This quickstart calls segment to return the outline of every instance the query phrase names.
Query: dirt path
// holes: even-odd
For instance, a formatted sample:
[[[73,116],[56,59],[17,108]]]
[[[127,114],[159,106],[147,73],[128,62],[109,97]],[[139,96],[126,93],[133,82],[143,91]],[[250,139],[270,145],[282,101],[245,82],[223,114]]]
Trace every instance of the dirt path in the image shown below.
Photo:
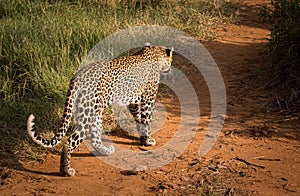
[[[269,32],[264,26],[253,21],[256,15],[250,7],[263,1],[246,1],[247,4],[239,9],[241,20],[240,24],[229,25],[219,32],[221,36],[216,41],[203,44],[209,50],[219,66],[225,82],[227,93],[227,116],[223,130],[212,150],[202,158],[198,156],[199,147],[208,125],[210,110],[210,99],[207,88],[203,79],[198,73],[190,72],[188,77],[195,86],[196,92],[200,99],[201,116],[199,128],[192,142],[182,155],[169,164],[156,169],[139,172],[125,172],[104,163],[96,157],[84,146],[74,153],[72,160],[73,166],[77,172],[76,176],[69,178],[58,177],[59,155],[49,154],[44,163],[34,162],[21,162],[23,168],[19,170],[8,167],[2,171],[2,176],[0,190],[1,195],[60,195],[64,194],[81,195],[155,195],[159,194],[170,195],[198,195],[211,193],[220,194],[249,195],[300,195],[300,177],[299,134],[300,124],[297,117],[282,116],[267,110],[266,104],[273,96],[273,89],[267,90],[259,87],[265,83],[264,74],[260,72],[266,61],[266,54],[264,49]],[[175,111],[171,111],[174,100],[166,98],[163,102],[170,113],[169,119],[166,123],[164,131],[155,133],[159,146],[168,140],[176,128],[176,121],[180,120]],[[111,136],[112,140],[117,141],[123,147],[138,150],[137,146],[133,145],[135,137],[128,139],[117,136]],[[179,65],[186,62],[181,57],[175,56],[174,63]]]

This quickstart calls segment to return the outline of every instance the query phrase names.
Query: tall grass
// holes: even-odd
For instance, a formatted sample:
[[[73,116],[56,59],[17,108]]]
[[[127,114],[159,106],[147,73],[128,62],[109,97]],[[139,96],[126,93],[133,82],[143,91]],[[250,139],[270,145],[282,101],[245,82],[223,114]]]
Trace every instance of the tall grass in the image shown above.
[[[208,1],[159,1],[155,0],[143,1],[136,0],[120,1],[115,0],[105,1],[90,0],[86,1],[82,0],[69,1],[65,0],[54,1],[26,0],[2,0],[0,4],[0,19],[1,23],[0,30],[0,89],[1,109],[0,114],[1,124],[24,126],[27,115],[32,112],[42,115],[48,114],[46,118],[49,125],[49,115],[58,117],[61,111],[55,107],[61,108],[70,77],[76,72],[81,60],[94,45],[105,37],[117,31],[131,26],[152,24],[161,25],[168,25],[179,29],[205,40],[212,39],[215,35],[214,29],[232,19],[231,14],[225,14],[226,3],[214,5]]]
[[[282,88],[280,98],[282,100],[277,100],[278,102],[282,102],[285,107],[281,109],[287,108],[291,105],[297,102],[299,105],[300,91],[300,22],[300,0],[272,0],[270,4],[266,5],[263,7],[261,16],[263,20],[271,25],[271,37],[269,41],[268,48],[270,53],[271,59],[271,65],[273,72],[272,78],[276,79]]]

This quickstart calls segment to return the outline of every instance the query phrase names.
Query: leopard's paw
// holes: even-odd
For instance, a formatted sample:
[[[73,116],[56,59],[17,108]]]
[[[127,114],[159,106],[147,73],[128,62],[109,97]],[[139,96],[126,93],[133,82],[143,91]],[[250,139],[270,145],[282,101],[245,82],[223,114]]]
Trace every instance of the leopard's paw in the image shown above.
[[[74,168],[71,167],[67,168],[62,168],[61,166],[60,171],[60,175],[64,176],[68,176],[69,177],[74,176],[76,172]]]
[[[148,146],[154,146],[156,144],[156,140],[150,136],[142,136],[141,135],[140,140],[141,145]]]
[[[101,155],[107,156],[112,155],[115,151],[115,149],[113,145],[109,145],[107,146],[101,145],[101,146],[97,148],[97,151],[101,153]]]

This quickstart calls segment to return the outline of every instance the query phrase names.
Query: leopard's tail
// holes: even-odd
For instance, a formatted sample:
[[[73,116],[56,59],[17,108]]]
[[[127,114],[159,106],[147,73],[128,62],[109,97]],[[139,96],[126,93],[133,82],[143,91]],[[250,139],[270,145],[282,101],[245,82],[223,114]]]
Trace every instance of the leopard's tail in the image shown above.
[[[46,148],[50,148],[54,147],[60,143],[62,139],[65,135],[69,127],[72,116],[72,112],[74,105],[75,96],[74,85],[73,81],[71,79],[71,83],[69,88],[68,91],[67,99],[66,99],[64,112],[63,119],[58,131],[52,139],[48,140],[44,138],[35,131],[35,125],[34,121],[35,117],[32,113],[28,118],[27,123],[27,132],[30,138],[36,143]]]

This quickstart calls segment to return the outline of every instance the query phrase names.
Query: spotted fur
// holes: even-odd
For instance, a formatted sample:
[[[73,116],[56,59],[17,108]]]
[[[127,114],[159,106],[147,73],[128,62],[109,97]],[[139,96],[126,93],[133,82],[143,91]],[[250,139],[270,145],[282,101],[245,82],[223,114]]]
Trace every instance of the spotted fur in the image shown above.
[[[61,154],[60,169],[60,174],[68,176],[73,176],[76,172],[70,165],[71,154],[84,140],[89,132],[92,134],[92,143],[93,147],[104,155],[109,155],[114,153],[115,149],[112,145],[107,146],[103,145],[101,138],[102,132],[102,113],[105,108],[112,104],[126,105],[135,119],[140,136],[140,141],[142,145],[151,146],[155,145],[155,139],[151,137],[150,125],[159,82],[160,78],[160,74],[170,70],[173,50],[158,46],[145,46],[141,51],[131,56],[122,57],[106,62],[91,63],[79,70],[71,80],[66,99],[63,119],[56,135],[50,140],[45,139],[35,132],[34,121],[35,117],[31,114],[28,119],[27,124],[27,132],[34,142],[46,148],[51,148],[59,144],[69,128],[70,122],[74,112],[75,126],[68,140],[64,144]]]

